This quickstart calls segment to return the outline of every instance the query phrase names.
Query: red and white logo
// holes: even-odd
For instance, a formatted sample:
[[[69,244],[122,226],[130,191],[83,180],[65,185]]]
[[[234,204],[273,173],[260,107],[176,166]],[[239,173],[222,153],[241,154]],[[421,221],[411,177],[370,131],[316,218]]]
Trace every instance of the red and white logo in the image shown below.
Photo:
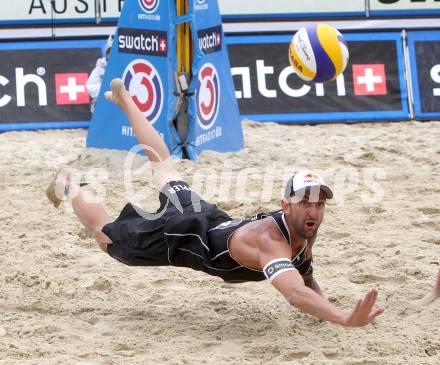
[[[210,63],[206,63],[201,68],[199,72],[196,93],[198,124],[204,129],[209,129],[215,123],[219,109],[220,99],[220,80],[216,69],[214,65]]]
[[[160,3],[160,0],[138,0],[141,8],[144,12],[150,14],[156,11]]]
[[[163,108],[164,96],[162,82],[159,74],[155,67],[149,62],[143,59],[136,59],[129,64],[124,71],[122,79],[133,100],[137,106],[149,121],[153,124],[160,116]]]
[[[77,104],[90,104],[90,99],[88,93],[85,86],[88,78],[88,73],[55,73],[56,97],[56,105]]]
[[[382,95],[387,95],[387,88],[385,66],[384,64],[356,64],[352,66],[353,68],[353,72],[354,94],[359,96]]]

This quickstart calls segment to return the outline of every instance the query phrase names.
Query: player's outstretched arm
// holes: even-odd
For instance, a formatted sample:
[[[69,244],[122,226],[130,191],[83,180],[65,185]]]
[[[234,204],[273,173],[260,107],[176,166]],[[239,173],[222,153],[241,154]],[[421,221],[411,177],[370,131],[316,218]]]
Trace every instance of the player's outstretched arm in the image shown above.
[[[377,289],[372,289],[363,299],[359,300],[357,304],[351,313],[346,313],[342,311],[311,289],[305,286],[302,278],[296,270],[283,272],[272,281],[272,285],[284,295],[289,304],[299,309],[320,319],[347,327],[359,327],[364,326],[370,323],[378,316],[384,312],[384,308],[374,308],[377,298]]]
[[[284,241],[279,241],[275,239],[269,233],[260,235],[257,241],[259,252],[259,261],[265,275],[274,287],[285,297],[289,304],[303,311],[320,319],[344,326],[349,327],[357,327],[364,326],[371,322],[378,316],[384,312],[383,308],[374,308],[377,298],[377,290],[373,289],[362,299],[359,301],[351,313],[347,313],[342,311],[324,298],[320,293],[306,286],[303,278],[296,268],[294,268],[290,260],[292,252],[290,246],[286,245]]]

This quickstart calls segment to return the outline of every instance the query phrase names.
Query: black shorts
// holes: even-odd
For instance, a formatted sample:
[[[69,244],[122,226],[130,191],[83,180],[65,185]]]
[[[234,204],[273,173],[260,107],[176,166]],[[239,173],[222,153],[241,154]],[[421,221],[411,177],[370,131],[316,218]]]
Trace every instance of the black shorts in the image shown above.
[[[130,266],[159,266],[172,265],[192,267],[196,268],[199,264],[173,262],[175,248],[166,243],[164,233],[167,225],[171,231],[176,224],[180,226],[187,221],[188,225],[197,229],[207,230],[210,226],[214,226],[231,219],[226,213],[219,209],[216,205],[207,203],[196,193],[192,189],[189,185],[182,181],[172,181],[167,184],[159,194],[160,207],[155,213],[149,213],[129,203],[124,207],[119,216],[115,221],[104,226],[102,230],[113,242],[107,246],[108,255]],[[197,222],[207,222],[205,228]]]

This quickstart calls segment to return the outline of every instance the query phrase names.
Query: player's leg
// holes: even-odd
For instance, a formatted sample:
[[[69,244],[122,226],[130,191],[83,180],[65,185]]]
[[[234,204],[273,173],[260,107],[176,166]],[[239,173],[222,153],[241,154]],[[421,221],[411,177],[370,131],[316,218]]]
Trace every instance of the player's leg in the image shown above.
[[[440,271],[439,271],[436,282],[431,292],[424,297],[421,302],[422,304],[426,305],[430,303],[439,297],[440,297]]]
[[[123,110],[127,117],[132,127],[137,139],[140,144],[144,145],[145,154],[152,163],[154,182],[159,191],[167,182],[175,180],[182,180],[181,176],[175,169],[170,158],[170,153],[162,138],[139,109],[126,89],[121,79],[114,79],[111,83],[111,91],[107,91],[105,95],[108,100],[113,102]]]
[[[62,200],[70,199],[74,210],[74,211],[80,221],[95,237],[100,248],[105,251],[107,250],[107,245],[112,242],[109,237],[102,232],[103,225],[113,222],[101,203],[96,200],[92,195],[82,188],[79,185],[74,179],[71,170],[65,168],[58,171],[54,178],[47,189],[47,196],[54,206],[58,207]]]

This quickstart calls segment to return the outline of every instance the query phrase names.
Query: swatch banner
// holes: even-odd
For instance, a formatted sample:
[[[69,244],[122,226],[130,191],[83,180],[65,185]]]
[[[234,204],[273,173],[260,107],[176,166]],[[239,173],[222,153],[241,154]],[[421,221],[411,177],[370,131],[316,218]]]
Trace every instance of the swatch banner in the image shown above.
[[[436,15],[440,14],[440,0],[369,0],[370,4],[370,15],[375,16],[405,16],[432,15]]]
[[[190,97],[188,101],[188,115],[190,120],[187,141],[187,150],[192,159],[204,149],[209,149],[221,152],[241,150],[244,144],[240,117],[231,74],[227,49],[221,23],[217,0],[190,0],[190,7],[192,14],[191,30],[194,43],[194,60],[192,66],[193,77],[190,84]]]
[[[107,89],[111,80],[117,77],[121,78],[134,101],[146,118],[161,135],[173,155],[181,157],[186,153],[191,158],[195,159],[200,152],[206,149],[222,152],[240,150],[243,146],[243,138],[240,117],[234,91],[226,47],[216,0],[194,0],[189,3],[190,12],[182,18],[176,17],[175,0],[126,0],[119,22],[101,90]],[[86,147],[106,148],[128,150],[138,143],[126,115],[115,105],[107,101],[102,91],[98,98],[95,111],[90,124]],[[191,23],[192,38],[194,42],[194,60],[192,66],[193,77],[189,86],[188,99],[188,135],[182,141],[174,125],[178,92],[175,80],[175,72],[177,68],[176,45],[176,24],[180,21],[187,21]]]
[[[181,151],[177,146],[180,142],[176,132],[171,126],[176,100],[176,88],[174,80],[174,71],[177,67],[176,55],[175,0],[126,0],[118,25],[103,82],[102,91],[109,90],[110,81],[115,78],[121,78],[135,103],[147,119],[161,135],[168,146],[176,155],[181,156]],[[86,147],[122,149],[128,150],[137,144],[137,140],[126,116],[117,106],[105,99],[104,92],[100,92],[93,117],[90,124]]]
[[[90,73],[95,66],[97,58],[102,57],[104,42],[100,40],[94,41],[76,41],[26,42],[14,42],[0,43],[0,131],[11,130],[24,130],[56,128],[86,127],[90,118],[90,99],[85,87],[86,82]]]
[[[414,106],[415,117],[419,119],[431,119],[440,117],[440,31],[427,31],[425,32],[408,32],[408,46],[410,54],[411,69],[411,77],[413,86]]]
[[[254,120],[296,123],[343,121],[395,120],[408,119],[408,111],[407,90],[405,80],[402,44],[400,33],[371,33],[369,34],[344,34],[350,54],[350,61],[344,73],[332,82],[321,84],[306,83],[296,76],[288,61],[287,50],[291,37],[282,35],[264,36],[236,36],[227,38],[229,52],[237,99],[242,117]]]

